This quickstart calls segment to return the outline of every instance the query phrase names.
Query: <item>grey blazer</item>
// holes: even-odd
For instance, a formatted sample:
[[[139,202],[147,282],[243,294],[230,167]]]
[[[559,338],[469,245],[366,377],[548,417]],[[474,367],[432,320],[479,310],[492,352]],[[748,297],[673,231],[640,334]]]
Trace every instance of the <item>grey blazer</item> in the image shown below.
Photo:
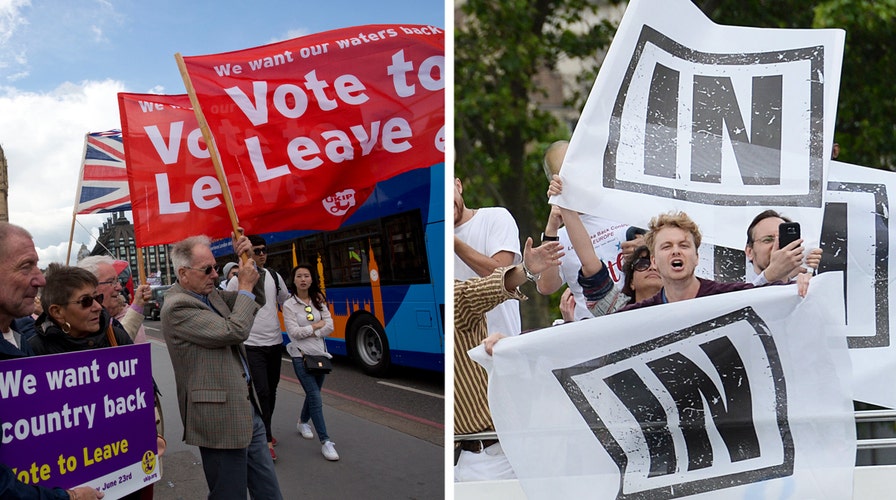
[[[244,342],[248,337],[255,315],[265,300],[263,292],[256,286],[256,301],[240,293],[215,290],[208,296],[210,302],[218,312],[213,311],[200,300],[186,292],[179,284],[175,284],[166,294],[161,313],[161,327],[167,344],[175,375],[179,407],[184,429],[183,439],[187,444],[216,449],[233,449],[248,448],[253,432],[253,404],[257,405],[257,397],[247,380],[240,354],[245,358]]]

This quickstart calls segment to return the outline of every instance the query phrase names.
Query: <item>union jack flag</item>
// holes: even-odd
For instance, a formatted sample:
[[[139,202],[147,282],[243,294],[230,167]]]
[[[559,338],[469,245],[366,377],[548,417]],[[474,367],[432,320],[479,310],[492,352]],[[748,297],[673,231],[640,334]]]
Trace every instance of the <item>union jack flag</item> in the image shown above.
[[[84,154],[76,197],[75,214],[83,214],[104,213],[131,210],[130,198],[121,130],[111,130],[103,132],[91,133],[86,134]]]

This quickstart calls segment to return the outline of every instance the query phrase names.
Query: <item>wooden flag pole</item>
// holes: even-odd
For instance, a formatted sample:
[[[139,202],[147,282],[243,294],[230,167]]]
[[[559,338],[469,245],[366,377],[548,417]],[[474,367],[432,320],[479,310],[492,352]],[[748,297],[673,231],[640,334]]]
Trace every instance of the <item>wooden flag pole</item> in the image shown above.
[[[146,279],[147,274],[144,268],[144,262],[143,247],[136,247],[137,252],[136,256],[137,258],[138,276],[139,284],[144,284],[147,282]]]
[[[212,160],[221,189],[224,200],[232,225],[233,234],[239,236],[240,234],[238,219],[236,214],[231,195],[221,163],[218,151],[201,108],[182,56],[179,52],[174,55],[177,63],[201,131]],[[244,262],[250,258],[247,253],[243,253],[240,257]]]
[[[74,229],[80,201],[84,170],[84,160],[86,157],[87,145],[89,133],[86,133],[84,137],[84,145],[82,149],[81,159],[81,165],[78,178],[78,182],[76,190],[76,194],[74,202],[72,222],[66,260],[65,265],[69,265],[73,240]]]
[[[73,210],[72,222],[70,232],[70,237],[68,245],[67,255],[65,264],[69,266],[73,240],[73,236],[77,214]]]

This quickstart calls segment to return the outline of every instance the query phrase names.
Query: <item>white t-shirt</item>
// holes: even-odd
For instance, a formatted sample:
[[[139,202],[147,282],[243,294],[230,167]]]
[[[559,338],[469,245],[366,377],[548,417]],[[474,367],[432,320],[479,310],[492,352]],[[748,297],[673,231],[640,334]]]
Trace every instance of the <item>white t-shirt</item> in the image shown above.
[[[514,254],[513,265],[522,262],[518,227],[510,212],[502,207],[485,207],[477,209],[471,220],[455,228],[455,235],[478,252],[490,257],[502,251],[509,251]],[[504,302],[486,314],[489,333],[499,332],[509,336],[519,334],[521,330],[521,323],[518,300],[512,299]],[[478,277],[477,273],[465,263],[455,254],[454,276],[458,281]]]
[[[265,303],[256,314],[248,339],[243,344],[251,346],[268,346],[281,344],[283,340],[278,314],[278,301],[281,305],[290,296],[285,284],[278,274],[270,269],[265,269],[264,278]],[[239,287],[239,279],[231,279],[226,287],[230,291],[237,291]],[[275,275],[280,281],[280,292],[278,296],[274,279]]]
[[[629,226],[603,218],[587,214],[580,214],[580,218],[591,239],[596,254],[607,267],[617,287],[621,288],[624,283],[624,275],[620,267],[624,261],[621,251],[621,244],[625,239],[625,234]],[[594,317],[588,310],[582,288],[578,283],[577,277],[581,266],[581,262],[574,250],[565,227],[561,227],[558,231],[559,242],[563,245],[565,256],[561,259],[560,272],[561,280],[566,283],[572,292],[576,302],[575,313],[575,320],[577,321]]]

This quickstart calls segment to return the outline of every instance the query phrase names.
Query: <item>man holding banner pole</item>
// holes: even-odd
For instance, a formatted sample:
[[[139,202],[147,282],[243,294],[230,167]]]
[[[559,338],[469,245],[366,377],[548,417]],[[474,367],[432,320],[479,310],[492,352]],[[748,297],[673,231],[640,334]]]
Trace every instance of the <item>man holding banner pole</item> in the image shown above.
[[[46,282],[38,266],[38,258],[31,235],[23,228],[0,220],[0,281],[4,284],[0,291],[0,329],[5,337],[15,331],[11,329],[13,319],[31,314],[34,309],[34,300],[39,290]],[[21,482],[10,468],[0,463],[0,498],[23,499],[58,499],[62,500],[73,499],[83,500],[103,498],[104,494],[89,486],[84,486],[68,490],[57,488],[50,489]],[[10,359],[5,355],[0,355],[0,359]]]
[[[252,383],[243,343],[248,337],[256,313],[266,301],[255,263],[250,259],[241,259],[238,277],[239,291],[220,291],[216,289],[217,267],[207,236],[193,236],[171,246],[171,256],[178,281],[167,293],[161,313],[162,326],[175,374],[179,407],[184,427],[184,442],[199,447],[210,499],[243,497],[247,489],[253,499],[281,499],[282,495],[267,444],[261,408]],[[251,252],[252,244],[246,236],[234,237],[234,250],[239,255]]]

